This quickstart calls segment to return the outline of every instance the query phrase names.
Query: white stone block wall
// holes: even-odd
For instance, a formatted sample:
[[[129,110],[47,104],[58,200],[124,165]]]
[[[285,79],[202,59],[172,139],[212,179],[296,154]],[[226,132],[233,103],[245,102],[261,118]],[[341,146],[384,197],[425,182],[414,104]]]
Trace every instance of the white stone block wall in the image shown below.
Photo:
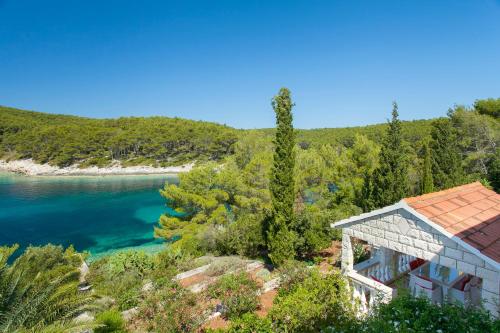
[[[480,258],[427,224],[403,209],[392,212],[372,217],[346,225],[343,229],[343,235],[355,237],[364,240],[373,245],[386,248],[434,262],[444,266],[460,270],[483,279],[483,297],[484,306],[498,316],[498,305],[500,301],[500,272]]]

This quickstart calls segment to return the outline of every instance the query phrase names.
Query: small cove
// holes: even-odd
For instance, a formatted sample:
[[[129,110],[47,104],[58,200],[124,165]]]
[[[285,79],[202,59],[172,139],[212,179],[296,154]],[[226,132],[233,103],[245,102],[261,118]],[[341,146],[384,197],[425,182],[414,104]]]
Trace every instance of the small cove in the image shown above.
[[[60,244],[66,246],[73,244],[77,250],[90,252],[93,257],[128,248],[142,248],[149,251],[153,251],[161,247],[163,242],[153,238],[153,229],[162,213],[174,213],[165,203],[159,192],[166,182],[177,183],[178,177],[173,175],[83,177],[29,177],[0,172],[0,245],[18,244],[23,248],[29,245]]]

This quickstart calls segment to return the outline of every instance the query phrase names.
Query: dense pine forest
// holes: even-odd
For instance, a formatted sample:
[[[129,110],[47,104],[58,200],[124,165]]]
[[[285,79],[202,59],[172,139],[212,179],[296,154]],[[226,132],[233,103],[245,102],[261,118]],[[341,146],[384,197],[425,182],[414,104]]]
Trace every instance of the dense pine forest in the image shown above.
[[[0,247],[0,332],[79,332],[92,327],[97,332],[211,332],[206,326],[215,304],[220,304],[220,314],[226,324],[217,332],[499,332],[500,322],[481,309],[474,310],[453,304],[437,306],[422,298],[414,298],[404,293],[365,317],[358,317],[345,278],[340,274],[338,257],[322,255],[340,240],[339,230],[329,227],[332,222],[396,202],[401,198],[444,189],[478,180],[499,192],[500,188],[500,99],[477,100],[473,107],[455,106],[443,118],[405,122],[400,120],[397,102],[388,108],[389,123],[355,128],[294,130],[291,93],[283,88],[274,98],[272,106],[276,115],[276,129],[240,130],[210,123],[158,117],[103,120],[45,114],[5,108],[1,109],[0,145],[3,158],[32,158],[39,162],[63,166],[75,163],[86,165],[105,165],[113,160],[138,164],[170,164],[196,160],[200,162],[193,170],[179,175],[179,182],[165,185],[159,192],[176,214],[163,214],[154,230],[156,237],[165,239],[165,249],[155,254],[132,250],[103,257],[91,263],[82,283],[81,265],[87,254],[56,246],[30,247],[14,261],[9,260],[17,246]],[[214,283],[201,290],[188,288],[175,278],[176,274],[209,265],[205,278]],[[258,315],[262,284],[277,279],[281,282],[271,308]],[[248,259],[268,265],[253,276],[244,272]],[[355,262],[366,260],[367,253],[362,244],[354,244]],[[73,319],[85,312],[90,318],[83,322]]]
[[[93,119],[74,116],[50,114],[16,109],[0,106],[0,153],[3,158],[14,159],[33,158],[36,162],[62,166],[80,163],[82,167],[95,165],[106,166],[113,160],[123,161],[125,165],[176,165],[193,161],[219,160],[234,152],[234,143],[240,138],[251,132],[258,132],[271,142],[275,129],[237,130],[229,127],[207,122],[163,117],[134,117],[114,119]],[[345,146],[352,146],[357,135],[363,135],[376,142],[380,139],[387,124],[380,124],[360,127],[315,129],[311,130],[296,130],[297,140],[301,147],[322,144],[339,143]],[[403,122],[406,140],[417,141],[429,134],[431,119]]]
[[[0,107],[0,152],[4,157],[17,159],[30,158],[40,163],[48,163],[59,166],[66,166],[76,163],[81,163],[83,167],[92,165],[103,166],[107,165],[113,160],[123,161],[127,165],[177,165],[191,161],[218,160],[232,152],[232,147],[237,139],[237,131],[229,127],[211,123],[174,118],[158,117],[142,118],[136,117],[113,119],[93,119],[63,115],[55,115]]]
[[[207,122],[165,117],[133,117],[113,119],[95,119],[73,116],[42,113],[0,106],[0,157],[8,159],[32,158],[39,163],[48,163],[59,166],[66,166],[76,163],[81,163],[82,167],[95,165],[100,166],[108,165],[112,160],[119,160],[128,165],[175,165],[196,160],[200,161],[219,160],[234,153],[234,144],[241,138],[256,132],[271,144],[275,129],[239,130],[230,127]],[[295,129],[298,146],[302,148],[328,144],[340,145],[351,148],[357,136],[361,135],[379,145],[387,124],[374,125],[340,128],[324,128],[307,130]],[[430,135],[432,120],[416,120],[412,121],[402,121],[403,137],[407,142],[420,143],[422,139]],[[474,110],[493,119],[499,117],[495,100],[477,101]],[[468,110],[459,106],[458,110]]]

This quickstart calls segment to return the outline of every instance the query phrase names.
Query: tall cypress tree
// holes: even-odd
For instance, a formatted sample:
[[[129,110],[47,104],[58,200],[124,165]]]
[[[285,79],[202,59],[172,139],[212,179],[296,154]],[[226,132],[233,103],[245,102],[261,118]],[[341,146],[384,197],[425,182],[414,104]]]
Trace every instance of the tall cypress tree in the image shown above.
[[[285,88],[281,88],[278,95],[273,98],[272,105],[276,115],[276,121],[275,150],[273,160],[273,166],[271,171],[270,188],[273,209],[268,231],[267,237],[269,256],[272,261],[275,265],[279,265],[288,259],[294,258],[295,254],[294,234],[290,230],[290,226],[295,218],[293,209],[295,197],[294,177],[295,157],[294,147],[295,145],[295,138],[292,120],[292,110],[293,104],[290,95],[290,91]]]
[[[496,192],[500,194],[500,147],[498,147],[492,156],[487,166],[488,168],[488,181],[489,179],[491,185]]]
[[[364,212],[368,212],[376,208],[376,203],[374,202],[374,198],[373,175],[367,172],[366,171],[363,181],[364,181],[363,185],[357,205],[362,208]]]
[[[424,149],[424,161],[422,175],[422,189],[421,187],[422,194],[429,193],[433,191],[434,190],[432,170],[432,161],[431,150],[429,146],[429,141],[425,141],[423,149]]]
[[[440,190],[462,184],[465,180],[465,176],[462,168],[460,150],[458,142],[457,132],[449,119],[444,118],[436,120],[432,123],[431,134],[432,140],[430,146],[432,153],[432,170],[435,187]]]
[[[389,124],[388,130],[380,152],[380,166],[374,171],[372,180],[373,188],[370,199],[375,207],[383,207],[394,203],[405,197],[408,193],[409,189],[408,174],[408,159],[402,136],[402,127],[399,118],[397,102],[393,102],[392,118]]]

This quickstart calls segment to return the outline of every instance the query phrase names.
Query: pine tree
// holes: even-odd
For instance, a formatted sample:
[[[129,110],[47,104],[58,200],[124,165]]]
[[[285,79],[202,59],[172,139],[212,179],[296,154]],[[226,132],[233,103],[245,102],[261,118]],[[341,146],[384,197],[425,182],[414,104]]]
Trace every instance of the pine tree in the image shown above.
[[[279,265],[288,259],[293,259],[295,255],[295,250],[294,243],[295,235],[290,230],[290,226],[295,218],[293,209],[295,198],[294,176],[295,158],[294,145],[295,147],[295,138],[292,120],[292,109],[293,105],[290,95],[290,91],[283,87],[271,102],[276,115],[276,120],[277,126],[275,138],[275,150],[273,160],[273,166],[271,171],[270,188],[273,210],[271,219],[269,225],[267,237],[269,256],[272,261],[275,265]]]
[[[430,142],[426,141],[423,148],[424,150],[424,160],[422,176],[422,189],[421,187],[422,194],[433,192],[434,188],[433,182],[432,167],[432,161],[431,150],[429,146],[429,143]]]
[[[459,185],[465,182],[465,177],[461,163],[460,149],[459,149],[456,129],[452,125],[450,119],[443,118],[434,121],[432,125],[431,134],[432,140],[430,145],[432,158],[432,170],[435,187],[440,190]]]
[[[408,174],[408,159],[402,136],[401,122],[398,118],[398,106],[395,101],[393,104],[392,119],[389,123],[387,134],[383,142],[382,148],[380,152],[380,164],[373,174],[373,187],[370,199],[375,207],[383,207],[394,203],[405,197],[408,193],[409,189]]]

